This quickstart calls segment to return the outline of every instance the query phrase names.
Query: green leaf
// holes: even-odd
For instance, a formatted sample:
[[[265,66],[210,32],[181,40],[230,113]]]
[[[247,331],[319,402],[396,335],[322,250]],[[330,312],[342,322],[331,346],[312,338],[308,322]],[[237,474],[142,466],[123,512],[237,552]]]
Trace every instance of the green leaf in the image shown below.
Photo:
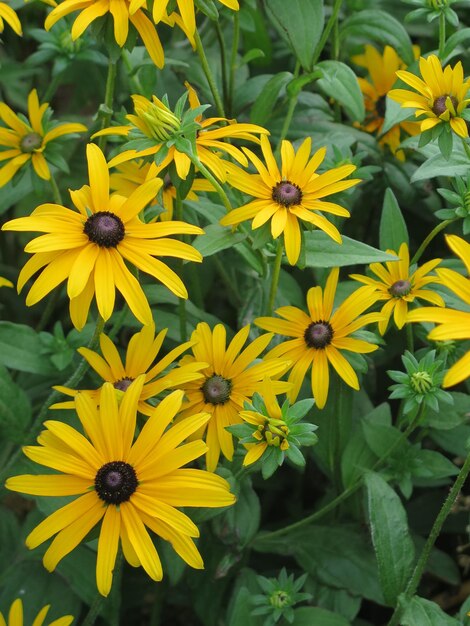
[[[340,39],[344,39],[353,37],[358,38],[369,43],[372,41],[385,45],[387,44],[394,48],[400,57],[407,65],[411,65],[414,60],[412,45],[409,35],[401,23],[390,14],[381,10],[370,9],[356,12],[344,21],[340,30]]]
[[[414,546],[409,531],[406,513],[399,497],[395,492],[379,474],[372,472],[368,472],[365,478],[368,500],[368,511],[372,540],[376,555],[381,585],[386,603],[391,606],[395,606],[399,594],[403,591],[411,573],[414,560]]]
[[[281,72],[272,76],[264,86],[259,95],[256,99],[251,109],[250,118],[251,123],[262,125],[264,125],[274,111],[275,105],[281,91],[292,78],[292,74],[289,72]]]
[[[321,69],[323,76],[317,82],[320,89],[343,106],[351,119],[359,122],[363,121],[365,114],[364,99],[356,76],[350,67],[341,62],[333,60],[327,60],[321,62],[316,65],[316,69]]]
[[[342,236],[343,243],[339,244],[334,241],[325,233],[319,230],[305,233],[305,265],[308,267],[318,267],[327,268],[345,266],[359,264],[368,264],[374,262],[392,261],[399,260],[397,257],[345,236]]]
[[[381,217],[379,234],[380,248],[384,250],[391,249],[398,253],[401,243],[409,244],[409,238],[406,224],[395,196],[391,188],[386,188]]]
[[[205,233],[196,237],[192,243],[193,246],[201,253],[203,257],[208,257],[222,250],[229,248],[242,241],[246,238],[245,234],[239,231],[234,233],[231,228],[222,226],[218,224],[211,224],[204,227]]]
[[[453,56],[456,52],[456,47],[461,44],[470,40],[470,28],[465,28],[453,33],[447,40],[444,48],[442,61],[443,63],[448,60],[448,57]]]
[[[57,373],[57,369],[53,367],[41,353],[42,346],[39,335],[29,326],[5,321],[0,321],[0,363],[9,368],[20,371],[43,375],[44,376]]]
[[[31,420],[31,407],[29,399],[25,393],[11,378],[8,372],[4,366],[0,366],[0,431],[7,439],[17,443],[21,443],[26,429]]]
[[[411,182],[415,182],[439,176],[446,176],[453,177],[466,175],[468,171],[468,157],[463,153],[455,152],[447,159],[439,153],[426,160],[414,173],[411,178]]]
[[[252,48],[243,56],[240,62],[240,65],[248,64],[250,62],[257,59],[265,57],[265,55],[264,51],[258,48]]]
[[[435,603],[426,599],[415,596],[405,604],[405,611],[399,623],[403,626],[459,626],[460,622],[447,614]]]
[[[381,129],[381,133],[382,135],[389,131],[393,127],[411,116],[414,118],[414,109],[402,107],[400,103],[396,102],[390,98],[386,97],[385,104],[385,114],[384,123]]]
[[[323,0],[288,0],[263,0],[269,18],[280,34],[291,48],[304,69],[308,72],[312,70],[315,50],[320,39],[324,23],[324,13]]]
[[[328,610],[318,607],[302,607],[294,610],[294,621],[292,622],[293,626],[349,626],[350,623],[347,619],[340,615],[335,614]]]
[[[453,134],[450,129],[450,127],[446,127],[444,131],[440,133],[438,141],[439,148],[443,157],[448,161],[452,153],[453,147]]]

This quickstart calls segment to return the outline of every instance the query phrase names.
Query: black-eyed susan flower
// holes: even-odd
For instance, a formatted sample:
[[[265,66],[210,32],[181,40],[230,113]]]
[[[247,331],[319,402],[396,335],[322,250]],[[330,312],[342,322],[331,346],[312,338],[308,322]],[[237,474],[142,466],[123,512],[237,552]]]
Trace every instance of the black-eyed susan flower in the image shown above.
[[[176,104],[174,113],[168,106],[168,102],[164,102],[155,96],[150,100],[140,95],[132,95],[135,113],[125,116],[130,125],[110,127],[96,133],[93,137],[108,135],[120,135],[129,138],[129,143],[124,145],[125,150],[111,160],[108,166],[113,167],[130,160],[153,155],[156,161],[162,168],[174,162],[178,176],[183,180],[187,178],[192,162],[189,154],[196,158],[224,183],[227,165],[220,155],[227,154],[246,167],[248,162],[242,151],[233,145],[222,140],[227,139],[240,139],[259,143],[258,134],[269,134],[267,130],[255,124],[240,123],[222,118],[211,118],[203,119],[202,112],[207,106],[201,107],[195,91],[190,85],[186,84],[189,93],[183,95]],[[189,99],[190,110],[184,111],[186,99]],[[138,148],[132,145],[138,139]]]
[[[155,361],[160,351],[168,329],[164,329],[155,336],[155,327],[151,325],[144,327],[130,339],[124,363],[113,341],[103,332],[100,336],[100,346],[103,356],[88,348],[82,347],[77,350],[101,377],[103,381],[111,383],[118,392],[124,393],[133,381],[141,375],[145,375],[145,380],[138,404],[138,410],[148,416],[152,414],[153,408],[147,401],[165,390],[177,388],[181,385],[190,381],[200,380],[204,376],[199,372],[208,364],[195,362],[190,364],[175,367],[165,374],[166,370],[188,349],[195,343],[190,341],[183,343],[172,350],[155,363]],[[56,385],[56,390],[75,397],[79,391]],[[55,404],[52,408],[73,408],[73,401]],[[88,390],[92,397],[98,401],[100,390]]]
[[[388,146],[393,155],[401,161],[405,158],[403,150],[399,150],[401,139],[401,130],[412,136],[420,132],[419,123],[403,121],[391,128],[387,132],[382,133],[386,111],[386,97],[396,80],[396,71],[405,69],[406,65],[391,46],[385,46],[382,55],[373,45],[366,45],[363,54],[355,56],[352,59],[356,64],[367,69],[368,78],[359,77],[358,81],[363,94],[366,112],[366,120],[362,127],[367,132],[377,134],[379,145]]]
[[[36,174],[44,180],[49,180],[51,176],[47,159],[47,154],[52,142],[63,135],[87,131],[86,125],[75,123],[52,124],[50,118],[50,112],[48,103],[40,104],[36,89],[32,89],[28,97],[28,118],[20,117],[5,103],[0,102],[0,120],[6,125],[0,128],[0,162],[6,162],[0,169],[0,188],[9,182],[21,168],[27,164],[31,163]]]
[[[22,35],[22,29],[20,21],[15,11],[7,4],[3,2],[0,2],[0,33],[4,32],[5,22],[9,25],[16,34],[20,36]]]
[[[33,254],[20,273],[18,280],[18,291],[38,270],[43,270],[31,287],[25,302],[28,306],[36,303],[63,281],[67,279],[67,292],[70,299],[70,313],[73,324],[80,330],[85,325],[92,299],[95,294],[98,310],[105,321],[113,314],[116,287],[121,293],[135,316],[145,325],[153,324],[153,317],[146,297],[139,282],[127,267],[125,260],[160,281],[179,297],[187,298],[186,288],[176,273],[156,257],[168,256],[201,262],[202,256],[191,245],[167,237],[176,234],[202,234],[201,228],[177,221],[149,224],[142,222],[138,216],[140,212],[155,196],[162,182],[154,179],[138,187],[128,198],[115,194],[109,195],[109,171],[104,155],[96,145],[90,143],[87,147],[88,168],[90,184],[69,193],[77,211],[55,204],[43,204],[36,208],[30,216],[12,220],[3,225],[3,230],[35,231],[47,233],[31,241],[24,250]]]
[[[154,162],[148,163],[140,161],[130,161],[123,163],[116,168],[116,172],[111,173],[110,178],[110,188],[114,190],[121,195],[128,196],[140,185],[153,178],[158,177],[162,180],[161,195],[161,202],[164,210],[154,218],[164,221],[172,220],[174,211],[174,203],[176,199],[177,191],[169,176],[165,175],[161,178],[162,166],[157,166]],[[192,201],[197,201],[198,199],[196,192],[202,192],[215,191],[213,185],[206,179],[195,178],[192,182],[190,189],[185,198]]]
[[[260,317],[254,321],[260,328],[293,338],[278,345],[268,352],[265,358],[284,358],[290,360],[293,365],[289,375],[288,382],[292,383],[292,388],[286,393],[291,403],[296,400],[307,371],[311,365],[311,387],[318,408],[322,409],[327,401],[329,385],[329,365],[330,363],[344,382],[355,390],[359,390],[359,382],[355,371],[342,352],[367,353],[375,351],[378,346],[352,336],[354,332],[373,322],[380,321],[383,317],[381,313],[361,314],[378,300],[374,287],[360,287],[342,302],[333,313],[333,307],[339,272],[339,268],[334,268],[329,275],[324,290],[318,286],[310,288],[307,294],[307,303],[309,314],[296,307],[286,305],[274,311],[283,319],[272,317]]]
[[[470,311],[447,308],[437,309],[430,307],[423,307],[410,312],[407,317],[406,322],[432,322],[439,324],[429,333],[428,338],[434,341],[461,340],[470,340]],[[443,285],[455,293],[466,305],[470,305],[470,279],[453,270],[439,267],[436,271]],[[443,387],[449,387],[455,385],[470,377],[470,350],[448,370],[444,378]],[[461,258],[469,275],[470,273],[470,243],[455,235],[446,235],[446,242],[454,253]]]
[[[0,626],[24,626],[23,605],[21,598],[17,598],[11,605],[8,615],[8,620],[0,613]],[[32,626],[70,626],[74,618],[70,615],[59,618],[45,624],[45,621],[51,605],[45,605],[39,612],[33,621]]]
[[[416,91],[411,91],[403,89],[393,89],[387,94],[390,98],[400,103],[402,107],[416,109],[415,114],[416,118],[424,114],[425,119],[420,122],[420,132],[431,129],[441,123],[450,124],[451,129],[462,138],[468,137],[468,131],[465,121],[460,115],[470,101],[466,96],[470,88],[470,79],[464,80],[463,68],[460,60],[452,69],[449,65],[443,70],[437,55],[431,55],[427,58],[420,57],[419,65],[422,79],[407,71],[399,70],[395,73],[401,80],[412,87]]]
[[[407,243],[402,243],[398,252],[390,249],[386,252],[399,257],[399,261],[386,262],[385,266],[380,263],[373,263],[369,266],[371,271],[378,279],[358,274],[351,274],[350,277],[360,282],[375,287],[379,301],[387,300],[380,312],[385,316],[379,323],[378,327],[381,335],[385,334],[392,312],[397,329],[401,329],[405,324],[408,311],[408,304],[414,302],[416,298],[421,299],[441,307],[446,306],[443,298],[437,293],[428,289],[422,289],[427,285],[441,282],[437,275],[429,275],[440,263],[442,259],[434,259],[424,264],[410,273],[409,249]]]
[[[181,469],[184,465],[205,454],[207,447],[202,440],[180,445],[185,439],[203,426],[211,416],[206,413],[194,414],[179,425],[167,428],[180,408],[184,392],[174,391],[159,404],[134,441],[136,430],[136,411],[144,380],[143,375],[130,385],[119,405],[113,384],[105,383],[101,392],[99,410],[88,394],[77,394],[74,403],[85,434],[62,422],[48,421],[38,439],[39,446],[27,446],[23,449],[28,458],[59,473],[55,474],[18,476],[7,479],[7,489],[37,496],[78,496],[70,502],[47,517],[26,537],[26,544],[31,550],[56,535],[44,554],[43,563],[47,570],[53,571],[59,562],[87,537],[88,533],[100,522],[96,569],[96,579],[99,592],[106,597],[110,592],[117,551],[120,544],[126,560],[134,567],[142,566],[152,580],[161,580],[163,575],[160,559],[147,528],[169,542],[184,561],[194,568],[203,568],[202,559],[192,539],[199,536],[198,529],[188,516],[175,507],[221,507],[233,504],[235,498],[229,491],[229,484],[219,476],[199,469]]]
[[[320,148],[310,159],[311,147],[311,137],[306,138],[296,152],[289,141],[283,140],[281,150],[281,169],[277,164],[267,137],[261,136],[261,146],[265,162],[264,164],[252,151],[243,149],[259,173],[250,174],[233,165],[228,169],[228,182],[234,187],[256,198],[247,204],[228,213],[221,221],[221,225],[235,225],[252,218],[252,228],[257,229],[271,219],[271,233],[274,239],[284,234],[284,246],[289,263],[294,266],[299,257],[301,249],[301,235],[299,220],[312,224],[326,233],[336,242],[341,243],[342,239],[338,230],[322,213],[329,213],[349,218],[350,212],[338,204],[324,200],[328,196],[358,184],[360,179],[343,180],[356,169],[356,165],[344,165],[319,174],[316,171],[325,158],[327,148]]]
[[[208,447],[206,455],[207,470],[215,471],[221,452],[227,460],[232,460],[234,449],[232,435],[224,428],[241,422],[240,413],[243,409],[244,403],[250,400],[264,378],[278,378],[288,369],[289,363],[282,359],[270,359],[255,363],[272,338],[272,334],[264,335],[256,339],[243,349],[248,337],[250,328],[248,324],[238,332],[227,346],[225,327],[221,324],[217,324],[212,331],[207,323],[200,322],[190,338],[196,342],[192,349],[193,356],[187,355],[182,360],[183,365],[194,362],[205,362],[210,365],[201,371],[204,376],[203,380],[180,385],[188,399],[183,405],[179,419],[184,419],[196,412],[203,411],[210,414],[210,420],[195,433],[194,437],[202,437],[207,429],[206,440]],[[271,380],[272,389],[275,394],[283,393],[290,387],[287,383],[277,380]]]
[[[65,16],[76,11],[80,11],[73,24],[71,31],[72,39],[75,40],[80,37],[93,21],[109,14],[113,18],[115,42],[122,48],[128,39],[130,24],[134,27],[140,36],[151,59],[157,67],[162,68],[164,64],[164,51],[154,23],[147,17],[147,0],[132,1],[128,0],[63,0],[50,12],[45,21],[45,29],[48,30],[53,27],[56,22]],[[167,13],[163,11],[159,20],[173,26],[173,21],[169,19]]]

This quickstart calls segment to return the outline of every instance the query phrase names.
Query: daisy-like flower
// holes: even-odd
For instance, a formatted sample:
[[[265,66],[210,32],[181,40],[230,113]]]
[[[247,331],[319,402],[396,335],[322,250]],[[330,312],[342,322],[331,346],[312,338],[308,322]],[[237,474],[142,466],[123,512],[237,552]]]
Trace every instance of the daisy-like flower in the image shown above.
[[[26,446],[23,450],[28,458],[60,473],[41,475],[25,475],[8,478],[6,485],[8,489],[36,496],[78,496],[70,502],[47,517],[26,537],[26,544],[31,550],[56,535],[44,555],[43,564],[50,571],[85,538],[94,527],[101,522],[97,551],[96,579],[99,592],[107,597],[112,587],[112,576],[119,544],[127,561],[134,567],[142,566],[153,580],[161,580],[163,575],[160,559],[147,528],[172,544],[176,552],[192,567],[203,569],[202,559],[192,539],[199,536],[198,529],[187,515],[174,507],[221,507],[233,504],[235,498],[229,491],[229,484],[220,476],[198,469],[181,469],[185,465],[205,453],[208,446],[201,440],[179,445],[208,421],[211,416],[205,413],[194,414],[179,425],[167,428],[180,408],[184,392],[174,391],[158,405],[134,442],[136,427],[136,409],[145,378],[141,375],[127,390],[119,405],[113,384],[105,383],[101,393],[99,410],[88,394],[78,394],[75,399],[76,409],[85,434],[62,422],[48,421],[38,439],[39,446]]]
[[[399,70],[395,73],[401,80],[417,91],[411,91],[403,89],[392,89],[387,96],[400,103],[403,108],[414,108],[416,117],[424,115],[425,119],[420,122],[420,131],[423,132],[432,128],[441,123],[449,123],[452,130],[461,137],[468,137],[468,131],[465,121],[460,115],[470,101],[466,96],[470,88],[470,79],[464,80],[463,68],[460,60],[452,69],[449,65],[443,70],[437,55],[431,55],[426,59],[421,56],[419,64],[422,79],[407,71]]]
[[[265,358],[287,358],[294,364],[287,380],[293,385],[287,395],[291,403],[295,401],[299,393],[301,385],[310,366],[312,391],[318,408],[322,409],[327,402],[329,383],[329,367],[330,363],[344,382],[354,389],[359,391],[359,383],[356,373],[346,358],[342,355],[343,350],[358,353],[369,353],[375,351],[379,346],[350,336],[366,325],[383,319],[382,313],[361,314],[378,300],[374,287],[365,286],[358,289],[345,299],[333,313],[333,306],[339,273],[339,268],[334,268],[329,275],[324,291],[318,286],[310,288],[307,294],[308,315],[299,308],[291,306],[281,307],[275,311],[282,319],[271,317],[262,317],[255,320],[256,324],[263,329],[294,338],[280,344],[269,351]]]
[[[90,144],[86,147],[90,185],[69,193],[78,212],[56,204],[43,204],[36,208],[30,216],[12,220],[3,225],[3,230],[35,231],[48,233],[31,241],[24,250],[34,254],[21,271],[18,280],[19,291],[35,273],[44,268],[32,286],[26,299],[27,306],[35,304],[63,281],[67,279],[67,292],[70,299],[70,313],[73,324],[80,330],[85,325],[92,299],[95,293],[99,312],[105,321],[112,316],[115,300],[115,287],[120,291],[137,319],[145,325],[153,323],[152,312],[139,282],[126,266],[124,259],[159,280],[179,297],[187,298],[187,290],[178,275],[155,256],[169,256],[200,262],[203,258],[191,245],[166,237],[175,234],[202,234],[201,228],[178,221],[149,224],[142,222],[137,215],[155,196],[162,182],[154,179],[138,187],[128,198],[115,194],[109,196],[109,171],[104,155],[96,145]]]
[[[110,338],[102,333],[100,337],[100,346],[103,357],[97,353],[85,347],[79,348],[78,352],[84,357],[92,368],[101,376],[103,380],[112,384],[116,390],[124,393],[133,381],[140,375],[145,375],[145,382],[138,403],[138,411],[150,417],[154,407],[148,404],[147,400],[156,396],[164,390],[176,388],[187,382],[199,380],[203,378],[200,370],[208,365],[204,363],[195,363],[174,367],[169,373],[164,373],[170,365],[195,343],[190,341],[184,343],[175,348],[155,363],[168,329],[164,329],[155,336],[155,329],[152,324],[144,327],[130,339],[124,364],[116,347]],[[57,385],[55,389],[73,397],[81,392]],[[55,404],[50,408],[74,408],[73,400]],[[100,389],[86,391],[98,402]]]
[[[269,134],[267,130],[257,125],[246,123],[240,123],[220,117],[203,119],[200,110],[200,102],[194,89],[187,82],[188,96],[184,95],[175,107],[176,114],[162,101],[155,96],[150,100],[140,95],[132,95],[135,114],[126,115],[129,125],[110,127],[94,134],[93,138],[105,135],[121,135],[129,138],[130,148],[134,140],[139,140],[139,149],[126,149],[109,162],[109,167],[115,167],[127,161],[148,156],[158,157],[158,163],[162,169],[174,161],[178,176],[183,180],[187,178],[192,162],[187,152],[187,145],[189,141],[198,160],[225,183],[227,163],[221,159],[220,152],[225,153],[243,165],[248,165],[248,161],[242,151],[235,146],[222,140],[227,138],[244,140],[259,143],[258,134]],[[182,109],[187,96],[193,117]],[[226,126],[220,126],[220,122],[225,122]]]
[[[23,606],[22,599],[18,598],[12,604],[10,608],[7,621],[0,611],[0,626],[24,626]],[[52,621],[46,625],[45,621],[51,605],[45,605],[39,612],[33,621],[32,626],[69,626],[73,621],[73,616],[65,616]]]
[[[117,172],[111,173],[110,178],[110,187],[121,195],[128,196],[140,185],[153,178],[158,177],[163,168],[153,163],[145,163],[142,161],[130,161],[122,164],[117,167]],[[165,175],[162,179],[162,185],[161,192],[164,211],[158,214],[156,218],[162,221],[172,220],[174,211],[174,202],[176,199],[176,189],[168,175]],[[213,186],[208,180],[195,178],[192,183],[189,191],[185,198],[192,201],[196,201],[199,199],[195,192],[206,191],[215,191]]]
[[[108,14],[112,15],[114,26],[114,37],[117,44],[122,48],[128,39],[129,29],[129,22],[139,34],[148,53],[153,62],[157,67],[162,68],[164,64],[164,51],[154,23],[149,18],[146,13],[147,8],[147,0],[140,0],[136,3],[129,0],[63,0],[50,12],[45,21],[45,29],[50,30],[58,20],[75,11],[80,11],[73,24],[71,31],[72,39],[77,40],[93,21]],[[174,21],[169,18],[166,11],[162,11],[159,20],[172,26]]]
[[[390,249],[386,252],[399,257],[399,261],[386,262],[385,266],[380,263],[372,263],[369,267],[378,280],[364,275],[352,274],[350,277],[364,284],[373,286],[377,292],[378,300],[387,300],[380,312],[384,315],[378,326],[380,334],[384,335],[387,329],[390,318],[393,313],[395,323],[398,329],[404,328],[408,311],[408,303],[414,302],[416,298],[421,299],[441,307],[445,306],[444,301],[440,295],[428,289],[423,289],[427,284],[443,282],[437,277],[429,274],[440,264],[441,259],[434,259],[424,264],[410,274],[410,266],[409,251],[407,243],[402,243],[398,252]]]
[[[428,338],[434,341],[461,340],[470,340],[470,312],[461,310],[447,308],[437,309],[430,307],[423,307],[410,312],[407,317],[406,322],[432,322],[439,324],[429,333]],[[470,277],[466,278],[457,272],[446,268],[438,268],[436,271],[443,285],[452,291],[468,305],[470,305]],[[455,385],[470,377],[470,350],[449,369],[444,378],[443,387],[449,387]],[[446,235],[446,242],[454,253],[461,258],[470,276],[470,243],[455,235]]]
[[[368,80],[359,76],[358,81],[363,94],[366,111],[366,120],[362,128],[369,133],[377,133],[380,146],[388,146],[393,155],[401,161],[405,159],[404,151],[398,149],[401,142],[401,130],[410,135],[419,134],[419,123],[402,121],[383,134],[382,133],[386,111],[386,97],[396,80],[396,70],[406,69],[406,64],[402,61],[394,49],[387,45],[381,55],[373,45],[365,45],[364,54],[355,56],[352,59],[356,64],[366,69],[368,73]]]
[[[290,264],[294,266],[299,257],[301,249],[301,235],[299,220],[307,221],[326,233],[335,241],[342,244],[342,239],[338,229],[321,213],[325,212],[349,218],[350,212],[336,203],[324,201],[327,196],[349,188],[359,183],[360,179],[343,180],[356,169],[356,165],[346,165],[335,168],[321,174],[315,173],[326,156],[326,148],[320,148],[310,159],[311,147],[311,138],[306,138],[296,152],[289,141],[282,141],[281,154],[282,163],[280,170],[277,164],[267,137],[261,136],[261,144],[265,165],[251,150],[243,149],[259,173],[250,174],[233,165],[228,169],[228,182],[234,187],[256,198],[247,204],[231,211],[220,221],[222,225],[235,225],[252,218],[252,228],[257,229],[271,219],[271,233],[274,239],[283,233],[286,254]]]
[[[4,32],[4,22],[6,22],[13,30],[17,35],[22,36],[22,29],[20,21],[15,11],[7,4],[3,2],[0,2],[0,33]]]
[[[51,176],[47,160],[47,151],[53,141],[62,135],[88,131],[85,125],[78,123],[50,124],[50,109],[48,112],[48,103],[40,104],[36,89],[32,89],[28,97],[28,119],[19,116],[6,104],[0,101],[0,119],[7,127],[0,127],[0,161],[8,162],[0,168],[0,188],[8,183],[22,167],[29,163],[33,166],[35,173],[44,180],[49,180]]]
[[[278,378],[288,369],[289,363],[282,359],[270,359],[253,364],[269,343],[273,335],[269,334],[257,338],[242,350],[248,338],[250,328],[248,324],[236,334],[230,343],[226,347],[226,332],[223,324],[217,324],[212,332],[207,323],[200,322],[190,338],[196,342],[192,349],[193,355],[184,357],[181,363],[206,362],[210,365],[201,371],[204,376],[203,380],[180,385],[188,399],[183,405],[179,419],[189,417],[195,412],[204,411],[210,414],[210,420],[195,433],[194,437],[202,437],[207,428],[206,440],[209,448],[206,455],[206,462],[208,471],[215,471],[221,452],[228,460],[232,460],[234,449],[232,436],[224,427],[241,423],[240,412],[245,404],[253,395],[264,378]],[[271,383],[274,394],[284,393],[289,387],[288,383],[272,379]]]

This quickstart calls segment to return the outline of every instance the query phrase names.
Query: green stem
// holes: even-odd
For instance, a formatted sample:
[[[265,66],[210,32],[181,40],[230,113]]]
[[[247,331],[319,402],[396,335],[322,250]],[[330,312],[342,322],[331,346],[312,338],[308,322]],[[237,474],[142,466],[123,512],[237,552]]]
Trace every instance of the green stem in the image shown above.
[[[225,41],[224,35],[218,20],[214,24],[219,45],[222,76],[222,80],[223,98],[225,108],[227,109],[229,104],[229,86],[227,72],[227,57]]]
[[[50,102],[54,95],[62,80],[64,72],[60,72],[51,79],[42,99],[42,102]]]
[[[280,237],[277,241],[276,255],[272,269],[272,274],[269,295],[268,303],[266,313],[268,316],[272,315],[274,309],[274,305],[277,292],[280,274],[282,259],[283,251],[283,247]]]
[[[61,289],[57,287],[53,292],[48,301],[39,321],[35,327],[35,331],[38,332],[42,331],[46,326],[54,311],[60,297],[61,293]]]
[[[445,14],[442,9],[439,18],[439,51],[438,55],[441,61],[443,58],[446,39],[446,21]]]
[[[275,154],[279,155],[280,149],[283,141],[286,137],[291,123],[300,92],[300,90],[296,90],[294,95],[290,96],[289,101],[288,108],[283,124],[275,152]],[[294,71],[293,80],[297,79],[300,72],[301,66],[299,61],[297,61]]]
[[[95,598],[84,620],[80,626],[93,626],[100,613],[104,601],[104,597],[99,593]]]
[[[126,69],[126,73],[133,89],[134,93],[140,94],[144,93],[144,90],[136,73],[135,73],[130,60],[130,54],[128,50],[124,49],[122,51],[122,58]]]
[[[414,340],[412,324],[408,323],[406,326],[407,347],[407,349],[412,353],[414,353]]]
[[[412,575],[408,583],[404,593],[405,601],[411,599],[415,594],[435,543],[442,529],[444,523],[450,513],[462,487],[470,472],[470,454],[469,454],[444,502],[442,507],[434,522],[433,526],[427,539]],[[403,609],[400,605],[395,610],[387,626],[397,626],[401,618]]]
[[[109,62],[105,92],[104,111],[101,122],[100,131],[108,127],[110,123],[113,111],[114,94],[115,88],[117,69],[117,63],[110,59]],[[98,138],[98,146],[103,152],[107,142],[107,136],[105,135]]]
[[[52,191],[54,202],[59,205],[63,205],[63,202],[60,190],[55,179],[53,175],[51,173],[50,183]]]
[[[234,12],[234,25],[232,47],[230,67],[229,87],[228,96],[229,112],[232,116],[233,108],[233,99],[234,93],[235,77],[237,66],[237,59],[239,40],[239,34],[240,30],[239,25],[239,16],[238,12]]]
[[[213,75],[208,62],[198,30],[196,28],[195,35],[196,50],[200,59],[202,68],[205,75],[217,109],[218,115],[225,118],[225,113],[222,101]]]
[[[341,8],[342,0],[335,0],[333,7],[332,12],[320,39],[315,49],[313,57],[313,61],[312,66],[316,64],[322,52],[325,45],[328,40],[330,33],[337,20],[340,9]]]
[[[469,157],[470,159],[470,147],[467,143],[465,139],[465,138],[461,137],[463,147],[468,158]]]
[[[233,279],[229,275],[223,263],[219,260],[219,255],[215,254],[212,257],[214,263],[216,267],[217,271],[223,280],[226,288],[232,299],[234,305],[237,306],[241,304],[242,300],[234,284]]]
[[[192,162],[195,166],[200,172],[214,187],[222,201],[228,213],[232,210],[232,207],[229,199],[221,185],[208,169],[201,163],[197,156],[187,153],[186,153]]]
[[[342,493],[326,505],[317,511],[299,521],[274,531],[266,533],[255,539],[255,542],[269,541],[284,535],[315,522],[322,518],[359,490],[362,485],[365,473],[364,473],[348,488]],[[379,469],[388,459],[392,453],[402,442],[408,438],[418,425],[424,412],[421,410],[415,418],[401,435],[376,462],[370,470],[375,471]]]
[[[58,400],[62,394],[59,391],[53,390],[46,399],[33,423],[29,429],[28,434],[32,438],[36,437],[42,425],[51,404]],[[64,384],[67,387],[75,388],[83,377],[89,366],[88,362],[83,357],[74,372]],[[104,320],[100,315],[97,320],[94,333],[87,347],[93,350],[97,346],[100,334],[102,333],[104,326]],[[18,448],[14,454],[10,458],[3,469],[0,473],[0,483],[2,485],[11,467],[15,463],[22,453],[22,449]]]
[[[440,232],[445,229],[448,225],[455,221],[456,221],[456,218],[445,220],[437,225],[429,234],[422,243],[411,260],[410,265],[416,264],[430,243],[436,236]]]

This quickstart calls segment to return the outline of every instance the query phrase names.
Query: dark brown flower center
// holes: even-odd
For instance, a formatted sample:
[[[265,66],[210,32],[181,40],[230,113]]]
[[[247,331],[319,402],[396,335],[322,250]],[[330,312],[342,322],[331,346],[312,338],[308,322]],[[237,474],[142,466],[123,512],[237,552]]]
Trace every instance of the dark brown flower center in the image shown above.
[[[232,383],[230,380],[226,379],[219,375],[214,375],[208,378],[201,388],[205,401],[214,405],[226,403],[229,399],[232,388]]]
[[[453,96],[449,96],[447,93],[435,99],[432,108],[432,110],[436,116],[440,116],[442,114],[447,111],[446,101],[448,97],[449,97],[455,109],[457,109],[458,103],[457,99]]]
[[[272,199],[279,204],[288,207],[300,204],[302,200],[302,191],[297,185],[289,181],[282,181],[272,188]]]
[[[323,349],[331,343],[334,333],[333,329],[330,323],[322,320],[311,323],[304,332],[304,340],[309,348]]]
[[[163,190],[165,191],[169,189],[169,188],[173,186],[173,184],[169,175],[165,173],[163,185]]]
[[[95,243],[101,247],[116,247],[119,242],[124,238],[125,231],[123,223],[117,215],[107,211],[100,211],[90,216],[87,220],[84,226],[84,232],[88,237],[91,242]]]
[[[114,461],[106,464],[99,469],[95,478],[95,489],[97,494],[100,499],[109,504],[113,504],[117,505],[130,499],[131,495],[136,491],[138,484],[137,476],[133,467],[127,463],[122,461]]]
[[[380,96],[376,103],[376,110],[379,117],[384,118],[386,113],[386,97],[387,96],[384,95]]]
[[[37,149],[41,147],[43,139],[38,133],[32,132],[22,137],[20,144],[20,148],[23,153],[30,153]]]
[[[113,383],[114,388],[121,391],[125,392],[131,384],[135,378],[125,377]]]
[[[411,284],[409,280],[399,280],[393,283],[389,289],[390,294],[395,297],[400,298],[409,294],[411,290]]]

